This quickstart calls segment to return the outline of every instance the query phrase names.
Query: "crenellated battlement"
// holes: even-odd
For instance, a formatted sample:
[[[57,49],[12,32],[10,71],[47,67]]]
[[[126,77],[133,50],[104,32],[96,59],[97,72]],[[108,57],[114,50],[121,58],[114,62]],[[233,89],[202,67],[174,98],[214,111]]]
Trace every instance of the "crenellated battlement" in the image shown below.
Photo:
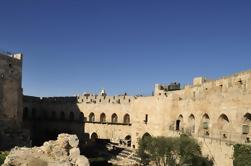
[[[209,80],[204,77],[195,77],[193,80],[193,84],[191,85],[185,85],[184,88],[178,89],[177,88],[174,92],[167,89],[168,85],[158,84],[155,85],[155,96],[166,96],[166,97],[170,94],[179,92],[180,91],[193,91],[193,92],[192,96],[197,95],[193,93],[197,93],[208,92],[211,90],[218,90],[221,92],[226,92],[233,89],[237,90],[238,89],[246,93],[251,93],[251,69],[247,71],[240,72],[229,76],[222,77],[218,79],[214,80]]]
[[[80,103],[91,104],[129,104],[135,100],[138,98],[135,96],[129,96],[125,95],[117,96],[109,96],[103,95],[105,96],[99,95],[81,95],[76,98],[78,98],[78,102]]]
[[[27,96],[23,96],[23,98],[24,102],[33,103],[49,103],[47,104],[52,103],[77,103],[77,97],[73,96],[57,97],[43,97]]]

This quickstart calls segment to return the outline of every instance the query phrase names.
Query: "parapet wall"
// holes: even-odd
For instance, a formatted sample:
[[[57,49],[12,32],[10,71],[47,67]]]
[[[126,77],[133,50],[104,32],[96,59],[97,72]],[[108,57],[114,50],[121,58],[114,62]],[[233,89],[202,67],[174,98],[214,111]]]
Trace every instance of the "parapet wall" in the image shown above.
[[[185,85],[183,89],[178,90],[174,91],[168,91],[164,89],[161,89],[161,84],[156,84],[155,87],[155,96],[160,96],[167,97],[174,94],[183,94],[180,96],[195,98],[195,97],[200,95],[201,94],[209,93],[211,91],[215,92],[217,90],[224,93],[232,90],[236,90],[237,87],[242,93],[251,93],[251,70],[248,71],[246,71],[238,73],[225,77],[220,78],[215,80],[207,80],[206,78],[202,77],[198,77],[194,78],[193,83],[192,85]]]
[[[125,96],[127,95],[123,96],[102,96],[98,95],[88,96],[80,95],[82,96],[78,96],[78,101],[79,103],[94,104],[130,104],[138,98],[135,96]]]

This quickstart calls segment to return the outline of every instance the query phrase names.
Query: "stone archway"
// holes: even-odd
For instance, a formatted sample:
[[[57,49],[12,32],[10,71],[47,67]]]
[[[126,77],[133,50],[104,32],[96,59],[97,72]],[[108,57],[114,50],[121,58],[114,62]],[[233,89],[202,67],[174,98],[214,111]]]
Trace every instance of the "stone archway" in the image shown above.
[[[221,138],[222,137],[223,139],[227,139],[229,136],[229,131],[231,131],[230,125],[230,121],[226,114],[221,114],[218,119],[217,122],[217,127]]]
[[[114,123],[118,123],[118,117],[116,113],[114,113],[113,115],[112,113],[111,122]]]
[[[188,131],[191,135],[191,133],[195,133],[195,116],[192,114],[191,114],[188,119]]]
[[[176,123],[175,127],[176,125],[175,130],[178,131],[182,131],[183,129],[183,116],[181,115],[179,115],[178,120],[177,118]]]
[[[128,134],[125,138],[125,142],[127,147],[131,147],[131,136],[129,135]]]
[[[89,122],[95,122],[95,114],[93,112],[89,114]]]
[[[147,131],[142,137],[142,139],[143,141],[149,139],[147,138],[151,138],[151,136]]]
[[[242,133],[244,137],[246,143],[250,143],[251,142],[250,137],[251,137],[250,133],[251,119],[251,115],[250,113],[246,113],[243,117],[242,129]]]
[[[100,121],[101,123],[105,123],[106,121],[106,117],[105,113],[102,113],[100,116]]]
[[[210,134],[209,129],[210,131],[209,125],[210,127],[210,119],[208,114],[206,112],[202,117],[200,126],[199,130],[201,131],[199,131],[202,136],[209,136]]]
[[[123,123],[128,124],[130,124],[130,115],[129,114],[125,114],[124,116]]]
[[[93,143],[97,142],[98,138],[97,132],[96,134],[95,132],[91,134],[91,138],[90,138],[92,143]]]

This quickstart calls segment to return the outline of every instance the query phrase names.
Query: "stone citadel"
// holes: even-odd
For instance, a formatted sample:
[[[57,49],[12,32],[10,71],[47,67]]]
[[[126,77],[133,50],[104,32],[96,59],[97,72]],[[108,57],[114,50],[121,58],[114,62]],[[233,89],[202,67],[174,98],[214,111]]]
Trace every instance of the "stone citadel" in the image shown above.
[[[193,79],[193,84],[181,87],[179,83],[173,83],[165,85],[161,84],[155,84],[153,96],[129,96],[125,94],[117,96],[109,96],[103,89],[98,95],[89,93],[85,93],[77,96],[63,97],[53,97],[43,98],[31,96],[22,96],[21,80],[22,72],[22,54],[16,54],[11,57],[9,55],[1,54],[0,69],[1,78],[0,83],[0,117],[1,127],[14,123],[20,126],[20,130],[30,131],[30,138],[33,144],[39,144],[45,140],[54,138],[58,134],[64,132],[77,134],[80,140],[84,142],[88,139],[92,141],[99,139],[106,139],[131,149],[137,149],[138,143],[138,139],[147,136],[178,136],[183,132],[197,139],[201,146],[204,154],[213,157],[216,166],[223,162],[227,165],[232,165],[232,145],[236,143],[250,143],[251,107],[251,71],[242,72],[215,80],[209,80],[203,77],[198,77]],[[1,137],[6,134],[1,131]]]

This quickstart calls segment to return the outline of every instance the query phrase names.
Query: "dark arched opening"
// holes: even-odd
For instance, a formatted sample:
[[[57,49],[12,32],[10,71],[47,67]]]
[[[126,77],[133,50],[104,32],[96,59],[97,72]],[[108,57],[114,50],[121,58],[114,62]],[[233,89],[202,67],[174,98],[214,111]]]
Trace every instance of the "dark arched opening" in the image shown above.
[[[129,135],[128,134],[125,138],[125,142],[127,147],[131,147],[131,136]]]
[[[113,123],[117,123],[118,122],[118,118],[117,114],[113,113],[115,114],[112,114],[111,121]]]
[[[183,116],[181,115],[179,115],[178,119],[176,121],[176,131],[179,131],[183,130],[182,124],[183,120]]]
[[[100,122],[102,123],[106,122],[106,117],[105,113],[102,113],[100,116]]]
[[[95,143],[96,141],[97,143],[98,137],[97,133],[93,132],[95,133],[92,133],[91,138],[91,142]]]
[[[151,135],[149,133],[145,133],[142,137],[142,140],[145,141],[146,141],[146,140],[151,138]]]
[[[89,122],[95,122],[95,114],[94,113],[90,113],[89,116]]]
[[[130,124],[130,115],[129,114],[125,114],[124,117],[123,122],[126,124]]]

